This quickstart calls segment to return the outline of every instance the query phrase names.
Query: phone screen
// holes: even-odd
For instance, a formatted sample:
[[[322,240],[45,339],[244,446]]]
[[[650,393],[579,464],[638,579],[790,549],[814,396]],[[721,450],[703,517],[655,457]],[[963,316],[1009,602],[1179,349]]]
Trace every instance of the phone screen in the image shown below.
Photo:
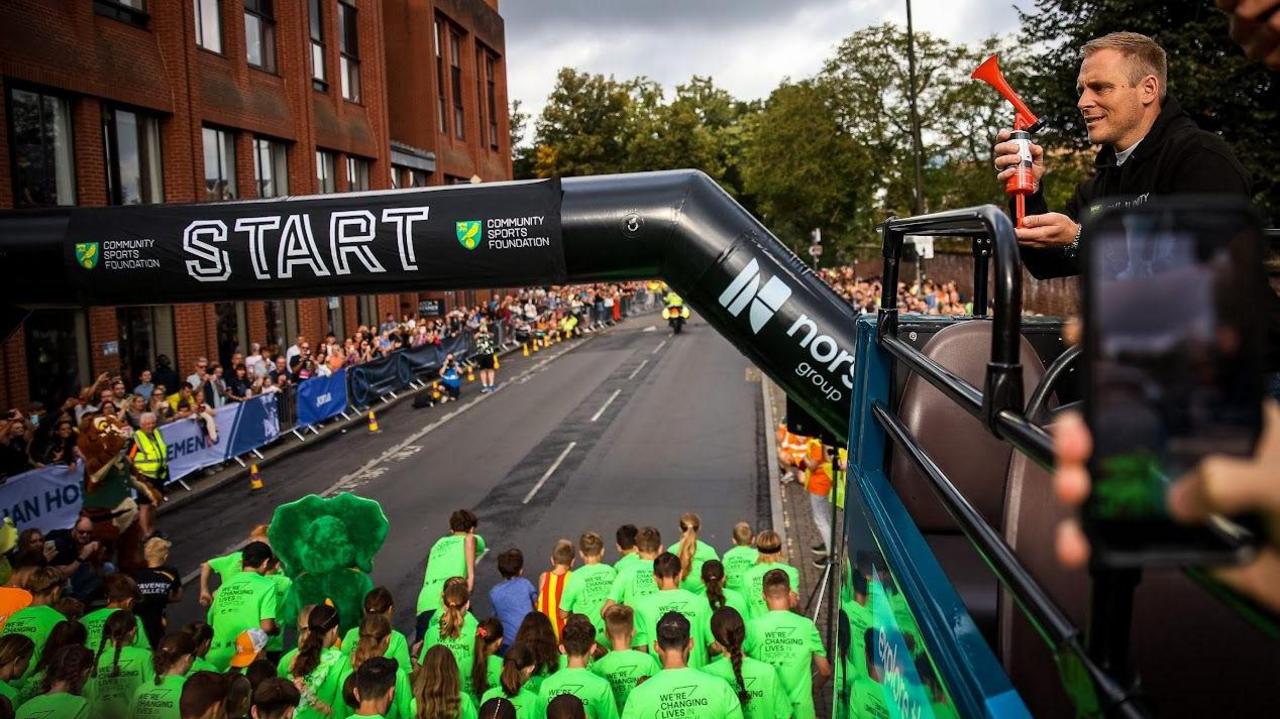
[[[1108,209],[1091,219],[1086,232],[1086,411],[1094,443],[1091,495],[1086,507],[1086,526],[1111,564],[1224,560],[1235,553],[1240,527],[1224,522],[1203,529],[1176,525],[1165,513],[1166,488],[1209,454],[1251,455],[1261,426],[1262,296],[1265,291],[1259,223],[1244,203],[1165,200],[1133,208]]]

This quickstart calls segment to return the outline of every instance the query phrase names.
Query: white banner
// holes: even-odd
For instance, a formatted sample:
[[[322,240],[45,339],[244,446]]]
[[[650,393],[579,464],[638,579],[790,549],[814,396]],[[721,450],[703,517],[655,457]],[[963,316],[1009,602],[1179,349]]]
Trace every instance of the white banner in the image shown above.
[[[0,486],[0,510],[6,516],[11,517],[18,529],[36,528],[44,532],[72,527],[76,522],[82,505],[83,463],[79,461],[75,466],[55,465],[33,470],[13,477]]]

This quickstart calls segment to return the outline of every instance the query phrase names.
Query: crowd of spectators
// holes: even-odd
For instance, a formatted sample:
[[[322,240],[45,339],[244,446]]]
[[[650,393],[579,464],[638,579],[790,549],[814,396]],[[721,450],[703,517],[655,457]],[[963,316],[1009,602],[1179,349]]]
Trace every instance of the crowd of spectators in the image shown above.
[[[922,284],[899,282],[897,290],[899,308],[905,313],[947,316],[962,316],[972,314],[972,298],[962,296],[956,283],[951,281],[941,283],[926,278]],[[847,302],[863,314],[874,314],[879,308],[883,295],[882,281],[877,277],[858,277],[853,266],[821,268],[816,274]]]

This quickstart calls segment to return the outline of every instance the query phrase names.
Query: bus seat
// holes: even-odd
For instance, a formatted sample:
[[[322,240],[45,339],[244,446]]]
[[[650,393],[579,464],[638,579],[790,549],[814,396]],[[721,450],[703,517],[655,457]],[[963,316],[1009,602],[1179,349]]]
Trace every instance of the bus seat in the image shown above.
[[[992,436],[979,421],[913,372],[905,382],[897,414],[922,447],[973,506],[996,528],[1001,527],[1010,445]],[[891,481],[983,633],[993,644],[996,636],[996,580],[933,493],[927,481],[904,453],[895,448],[891,468]],[[991,322],[984,320],[973,320],[947,326],[930,338],[921,351],[944,367],[979,388],[983,386],[991,345]],[[1030,343],[1022,337],[1021,354],[1024,386],[1029,393],[1043,375],[1044,367]]]
[[[1262,716],[1274,713],[1274,700],[1266,691],[1280,663],[1280,644],[1267,638],[1177,570],[1148,570],[1136,592],[1131,652],[1148,701],[1156,717]],[[1057,563],[1053,547],[1056,524],[1069,514],[1054,498],[1049,473],[1016,451],[1011,461],[1006,495],[1005,536],[1025,567],[1075,624],[1083,628],[1087,613],[1089,579],[1085,570],[1064,570]],[[1000,642],[995,646],[1008,674],[1034,716],[1067,719],[1076,715],[1063,689],[1049,648],[1002,588],[999,609]]]

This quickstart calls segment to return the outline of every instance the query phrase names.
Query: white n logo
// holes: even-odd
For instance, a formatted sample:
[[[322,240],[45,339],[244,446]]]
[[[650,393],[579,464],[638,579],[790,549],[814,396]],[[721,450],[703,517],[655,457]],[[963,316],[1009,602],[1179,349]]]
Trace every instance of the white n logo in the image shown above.
[[[733,316],[739,316],[749,302],[751,306],[749,317],[753,333],[758,333],[768,320],[777,312],[792,293],[792,289],[776,277],[771,278],[760,288],[760,274],[758,261],[753,258],[731,283],[719,297],[719,302]]]

